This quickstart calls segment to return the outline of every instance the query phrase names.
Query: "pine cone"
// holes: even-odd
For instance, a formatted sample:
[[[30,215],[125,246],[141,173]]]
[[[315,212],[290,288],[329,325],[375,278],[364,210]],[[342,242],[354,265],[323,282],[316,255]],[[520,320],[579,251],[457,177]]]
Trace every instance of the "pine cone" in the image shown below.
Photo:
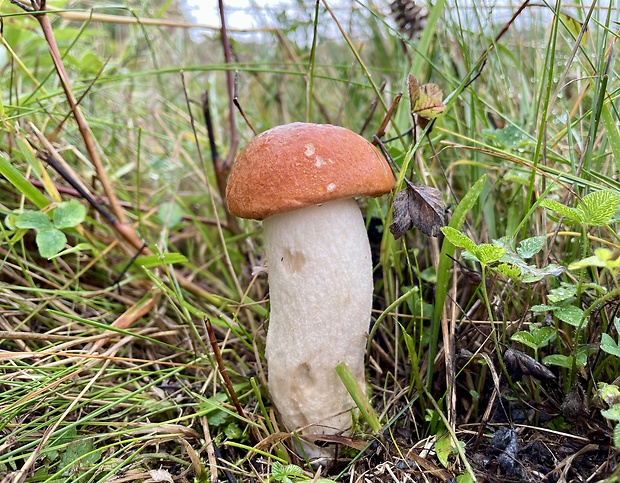
[[[424,28],[426,24],[428,13],[426,6],[416,4],[415,0],[395,0],[390,5],[392,15],[396,22],[400,33],[406,36],[410,39],[414,37],[418,37]]]

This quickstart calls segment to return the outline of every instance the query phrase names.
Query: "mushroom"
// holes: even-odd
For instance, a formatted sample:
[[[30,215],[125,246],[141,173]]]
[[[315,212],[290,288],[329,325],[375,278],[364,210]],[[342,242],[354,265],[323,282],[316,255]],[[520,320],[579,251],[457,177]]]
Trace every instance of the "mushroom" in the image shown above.
[[[303,453],[310,458],[331,458],[334,453],[333,446],[319,447],[313,443],[323,435],[346,435],[352,424],[351,410],[355,405],[334,368],[344,361],[363,390],[365,386],[364,358],[371,313],[373,286],[371,251],[362,215],[354,196],[376,196],[389,192],[395,185],[392,170],[378,150],[360,135],[341,127],[306,123],[294,123],[273,128],[257,136],[239,154],[231,171],[226,192],[228,210],[238,217],[263,220],[263,235],[267,260],[270,297],[270,318],[266,343],[269,392],[287,431],[296,431],[301,440]]]

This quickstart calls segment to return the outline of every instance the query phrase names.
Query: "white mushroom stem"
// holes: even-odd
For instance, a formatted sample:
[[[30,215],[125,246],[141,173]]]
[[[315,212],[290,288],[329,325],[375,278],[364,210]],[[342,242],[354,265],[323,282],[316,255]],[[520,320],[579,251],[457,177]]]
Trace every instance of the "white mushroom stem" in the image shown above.
[[[373,286],[371,253],[362,215],[354,199],[344,199],[270,217],[264,221],[264,237],[268,265],[271,309],[266,348],[270,394],[286,428],[312,440],[311,434],[346,434],[352,423],[351,410],[355,404],[334,369],[343,360],[363,389],[365,384],[364,358],[372,303]],[[330,457],[333,453],[333,447],[322,448],[305,442],[302,447],[308,457]]]

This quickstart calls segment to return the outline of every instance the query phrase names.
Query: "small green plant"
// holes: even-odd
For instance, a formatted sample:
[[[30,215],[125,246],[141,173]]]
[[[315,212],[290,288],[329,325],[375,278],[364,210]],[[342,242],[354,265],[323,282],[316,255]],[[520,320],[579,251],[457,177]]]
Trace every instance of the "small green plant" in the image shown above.
[[[310,481],[311,479],[304,475],[302,470],[299,466],[292,464],[284,465],[276,460],[271,467],[271,477],[269,481],[274,481],[282,483],[294,483],[304,481]],[[333,480],[321,478],[312,481],[319,483],[334,483]]]
[[[589,226],[601,226],[610,222],[616,213],[620,200],[620,195],[608,190],[600,190],[588,194],[581,199],[577,204],[576,208],[569,207],[554,200],[545,199],[541,202],[541,206],[551,210],[562,216],[567,222]]]
[[[86,208],[76,200],[58,203],[51,213],[40,211],[22,211],[6,218],[5,223],[10,230],[19,229],[13,240],[14,243],[21,238],[26,231],[31,229],[36,231],[36,242],[38,250],[41,256],[49,259],[58,255],[67,243],[67,239],[63,230],[74,228],[85,220]]]
[[[562,273],[563,269],[555,264],[550,264],[542,269],[530,264],[525,261],[531,258],[543,249],[545,237],[539,236],[522,240],[515,249],[512,245],[512,241],[506,237],[487,243],[477,244],[463,233],[449,226],[441,229],[445,237],[454,245],[465,250],[464,257],[479,262],[484,268],[488,268],[501,274],[510,279],[514,279],[526,283],[536,282],[548,275],[556,276]]]
[[[600,383],[598,385],[598,395],[610,408],[601,411],[601,415],[610,421],[616,422],[613,432],[613,442],[615,447],[620,450],[620,390],[617,385]]]
[[[608,333],[602,333],[600,347],[606,353],[620,358],[620,341],[615,341]],[[615,317],[613,323],[617,333],[620,334],[620,318]]]
[[[529,331],[521,331],[514,333],[511,339],[524,345],[534,350],[536,360],[538,357],[538,350],[541,348],[546,346],[557,338],[557,331],[555,327],[546,326],[541,328],[539,324],[530,324]]]

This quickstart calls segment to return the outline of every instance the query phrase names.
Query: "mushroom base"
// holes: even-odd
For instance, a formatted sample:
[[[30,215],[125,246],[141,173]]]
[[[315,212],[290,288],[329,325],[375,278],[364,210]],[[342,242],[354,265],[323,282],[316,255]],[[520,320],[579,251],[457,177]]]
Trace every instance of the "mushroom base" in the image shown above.
[[[296,432],[301,437],[305,456],[312,458],[333,456],[334,446],[320,447],[312,443],[319,435],[344,435],[351,428],[354,403],[334,369],[342,360],[346,363],[361,387],[365,387],[364,359],[372,304],[372,264],[369,243],[362,215],[354,199],[345,199],[270,217],[264,221],[264,236],[268,264],[271,310],[266,347],[269,387],[272,399],[287,430]]]

